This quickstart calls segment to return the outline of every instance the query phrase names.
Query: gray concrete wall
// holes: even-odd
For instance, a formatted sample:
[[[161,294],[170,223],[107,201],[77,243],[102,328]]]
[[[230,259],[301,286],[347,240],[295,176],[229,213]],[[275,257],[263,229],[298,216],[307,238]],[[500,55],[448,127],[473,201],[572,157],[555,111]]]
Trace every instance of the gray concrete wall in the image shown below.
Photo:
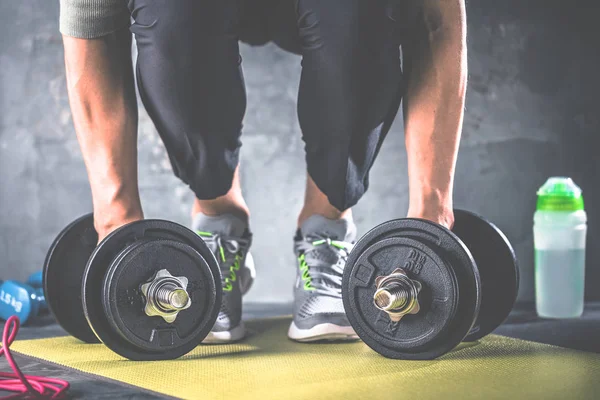
[[[581,6],[565,9],[563,1],[479,0],[468,3],[470,79],[464,131],[456,175],[455,204],[485,214],[503,229],[514,245],[521,263],[522,279],[520,301],[533,300],[532,222],[536,189],[549,175],[570,175],[584,188],[590,220],[587,280],[587,297],[600,299],[600,253],[596,244],[600,235],[600,198],[596,134],[600,134],[599,107],[600,28],[592,18],[591,2],[575,2]],[[55,234],[73,218],[90,210],[90,196],[84,166],[76,141],[69,109],[64,75],[62,45],[57,26],[59,2],[43,0],[0,0],[0,279],[21,279],[41,267],[46,251]],[[242,166],[243,186],[251,209],[255,243],[253,249],[260,277],[247,300],[290,302],[295,271],[292,244],[296,216],[303,199],[304,161],[295,105],[301,60],[271,45],[259,48],[242,48],[249,101],[243,140]],[[192,194],[172,174],[163,148],[148,116],[142,112],[139,137],[141,193],[146,216],[170,219],[187,225]],[[361,233],[387,219],[405,216],[408,204],[405,149],[403,143],[402,121],[399,116],[372,171],[372,187],[354,212]]]

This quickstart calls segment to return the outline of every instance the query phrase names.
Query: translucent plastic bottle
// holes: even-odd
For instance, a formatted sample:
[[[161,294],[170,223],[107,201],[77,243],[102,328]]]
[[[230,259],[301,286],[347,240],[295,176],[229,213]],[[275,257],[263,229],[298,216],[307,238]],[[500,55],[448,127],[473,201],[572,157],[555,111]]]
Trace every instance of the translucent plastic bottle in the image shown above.
[[[585,259],[585,251],[587,227],[587,218],[581,189],[570,178],[562,177],[552,177],[538,190],[537,209],[534,216],[535,274],[536,309],[539,316],[549,318],[575,318],[582,315],[584,303]]]

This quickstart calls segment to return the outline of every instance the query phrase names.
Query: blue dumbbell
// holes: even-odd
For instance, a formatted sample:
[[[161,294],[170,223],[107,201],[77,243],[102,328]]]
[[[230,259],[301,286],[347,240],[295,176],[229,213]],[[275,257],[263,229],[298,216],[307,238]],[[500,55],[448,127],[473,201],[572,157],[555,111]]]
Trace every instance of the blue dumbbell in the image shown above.
[[[16,315],[24,326],[30,319],[35,317],[47,309],[45,298],[41,288],[35,288],[27,284],[14,281],[5,281],[0,286],[0,319],[7,320],[11,315]]]
[[[42,289],[43,291],[43,271],[40,270],[30,275],[27,280],[26,283],[36,289]],[[50,313],[48,307],[44,306],[39,310],[39,314],[37,315],[42,315]]]
[[[42,271],[37,271],[29,276],[26,282],[26,283],[34,288],[42,288],[43,286],[43,278]]]

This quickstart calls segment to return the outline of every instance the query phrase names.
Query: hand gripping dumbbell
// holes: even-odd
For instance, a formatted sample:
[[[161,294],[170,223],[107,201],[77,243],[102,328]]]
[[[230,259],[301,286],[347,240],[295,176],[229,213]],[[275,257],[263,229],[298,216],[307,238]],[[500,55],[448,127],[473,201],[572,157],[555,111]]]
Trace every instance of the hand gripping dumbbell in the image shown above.
[[[59,234],[51,246],[44,263],[43,282],[48,306],[59,324],[71,335],[87,343],[102,343],[121,356],[133,360],[155,360],[174,359],[186,354],[202,342],[214,325],[220,308],[222,291],[220,270],[214,255],[198,235],[179,224],[160,220],[146,220],[134,222],[115,230],[97,245],[98,236],[94,228],[93,216],[89,214],[74,221]]]
[[[14,315],[19,317],[21,324],[25,325],[28,322],[45,311],[47,307],[42,288],[36,288],[24,283],[9,280],[0,284],[0,319],[5,320]]]
[[[426,220],[405,218],[386,222],[372,229],[357,242],[349,255],[342,282],[342,297],[348,319],[358,335],[373,350],[389,358],[415,360],[436,359],[454,348],[462,341],[475,341],[492,332],[506,319],[516,301],[519,279],[517,261],[513,249],[504,234],[494,225],[480,216],[461,210],[454,210],[455,224],[451,231],[442,226]]]

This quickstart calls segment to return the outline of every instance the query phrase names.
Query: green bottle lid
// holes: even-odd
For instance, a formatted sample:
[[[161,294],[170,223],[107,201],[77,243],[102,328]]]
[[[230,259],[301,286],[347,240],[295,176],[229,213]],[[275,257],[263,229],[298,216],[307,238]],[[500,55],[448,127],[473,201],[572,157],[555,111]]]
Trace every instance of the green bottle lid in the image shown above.
[[[550,211],[575,211],[584,210],[584,201],[581,188],[575,184],[571,178],[565,177],[550,177],[545,183],[537,192],[537,210]]]

